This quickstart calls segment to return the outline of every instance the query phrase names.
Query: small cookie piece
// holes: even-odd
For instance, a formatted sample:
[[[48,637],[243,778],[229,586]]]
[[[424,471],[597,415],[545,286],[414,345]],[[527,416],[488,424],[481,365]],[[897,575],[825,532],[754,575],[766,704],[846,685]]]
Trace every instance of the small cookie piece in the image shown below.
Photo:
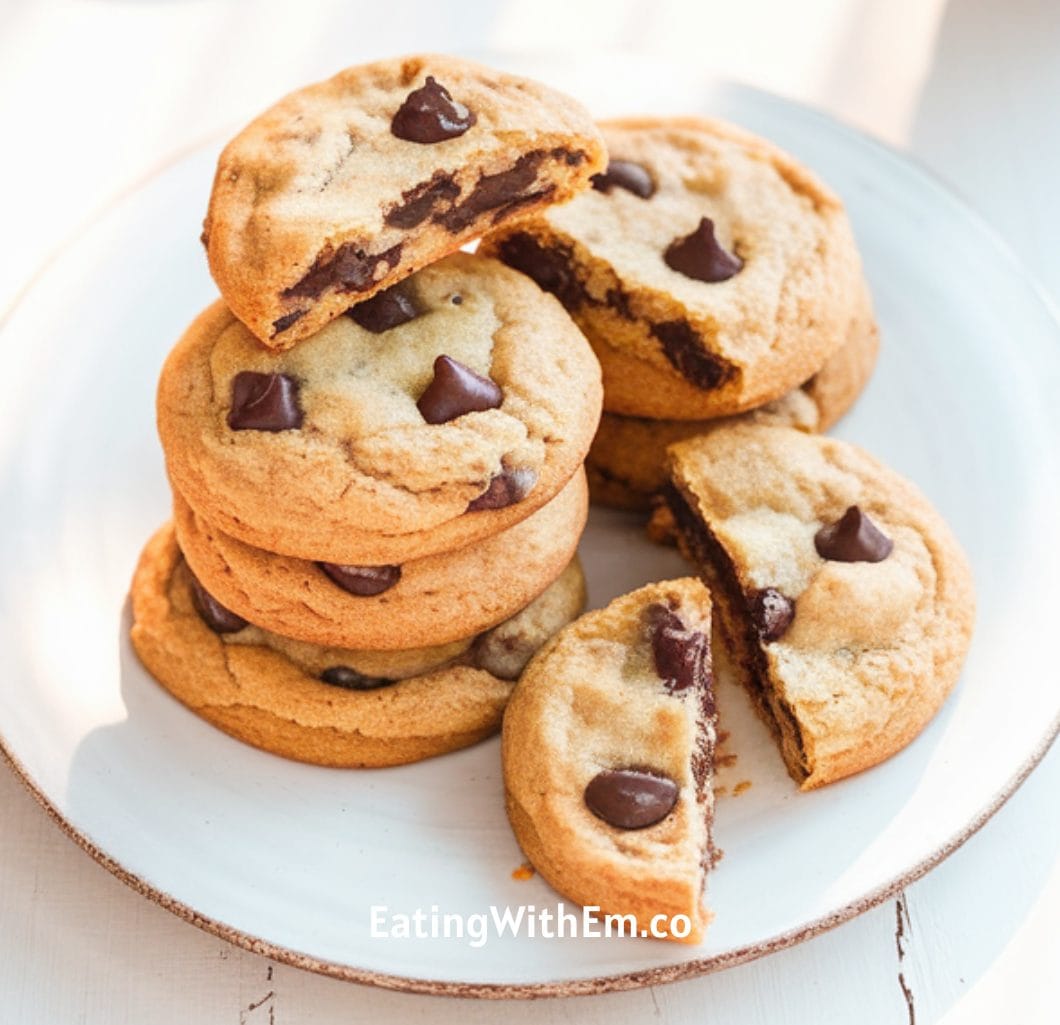
[[[386,652],[348,650],[303,644],[217,614],[219,605],[194,578],[180,554],[172,524],[167,524],[147,543],[132,582],[132,643],[142,663],[157,681],[195,713],[239,740],[287,758],[334,767],[375,767],[413,762],[472,744],[497,731],[514,680],[533,653],[584,607],[584,579],[576,559],[536,601],[501,625],[481,635],[434,648]]]
[[[422,54],[347,69],[332,78],[292,93],[250,123],[225,147],[218,164],[203,234],[212,274],[227,304],[266,346],[284,349],[312,335],[338,315],[509,219],[567,199],[587,186],[591,175],[603,168],[605,156],[599,132],[580,104],[537,83],[452,57]]]
[[[645,511],[651,508],[653,498],[667,482],[666,450],[669,445],[732,423],[735,418],[725,417],[703,421],[642,419],[604,412],[586,462],[593,502],[616,508]],[[868,382],[875,364],[879,346],[879,333],[866,297],[865,307],[852,322],[844,346],[828,360],[824,367],[797,390],[737,417],[745,421],[791,427],[813,433],[824,432],[845,414]]]
[[[974,584],[967,559],[946,523],[916,487],[854,445],[781,427],[734,425],[670,447],[671,486],[665,492],[682,548],[702,572],[715,597],[722,635],[758,712],[777,736],[788,771],[802,789],[812,789],[874,766],[907,746],[934,716],[958,678],[974,627]]]
[[[213,528],[175,494],[174,513],[178,542],[193,572],[213,596],[242,618],[274,633],[319,645],[385,650],[444,644],[491,628],[526,606],[556,579],[573,557],[586,520],[589,499],[584,474],[580,470],[557,497],[522,522],[475,545],[394,566],[338,566],[276,555],[247,545]]]
[[[847,217],[839,199],[795,160],[766,141],[722,122],[691,118],[613,120],[601,125],[612,161],[612,171],[594,180],[595,187],[569,203],[490,233],[479,250],[523,271],[562,301],[592,343],[603,367],[606,411],[629,416],[695,421],[743,412],[779,398],[808,379],[840,348],[864,294],[860,260]]]
[[[711,622],[710,595],[698,580],[687,578],[648,585],[584,616],[563,630],[533,658],[516,688],[504,718],[502,753],[507,812],[518,842],[535,868],[563,895],[611,914],[633,915],[642,934],[656,922],[674,939],[698,943],[710,917],[703,905],[706,872],[712,864],[713,766],[717,719],[714,702],[710,650]],[[687,931],[674,920],[684,915]]]
[[[194,322],[166,360],[158,387],[158,424],[171,481],[196,512],[221,531],[260,549],[299,558],[351,565],[390,565],[460,548],[515,525],[553,498],[580,467],[598,422],[601,403],[600,369],[586,341],[559,304],[526,278],[496,262],[460,252],[421,271],[398,288],[418,314],[382,332],[344,316],[292,350],[280,353],[265,350],[220,301]]]

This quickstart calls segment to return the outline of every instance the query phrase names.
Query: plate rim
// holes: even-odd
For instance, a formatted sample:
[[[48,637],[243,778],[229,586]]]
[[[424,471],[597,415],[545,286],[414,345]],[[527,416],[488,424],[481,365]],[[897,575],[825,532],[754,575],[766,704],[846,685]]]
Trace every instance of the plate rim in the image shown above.
[[[35,801],[74,844],[131,889],[186,922],[233,945],[277,962],[337,980],[415,994],[494,1000],[581,996],[626,991],[690,979],[740,965],[821,935],[880,904],[927,874],[980,830],[1007,801],[1043,759],[1060,733],[1060,708],[1029,755],[983,807],[959,831],[905,871],[853,901],[794,928],[720,954],[625,972],[535,983],[507,982],[474,983],[415,977],[370,970],[320,958],[265,940],[204,914],[132,872],[95,843],[64,816],[11,749],[0,724],[0,756]],[[919,178],[977,229],[1030,290],[1060,335],[1060,308],[1007,241],[955,186],[917,157],[816,106],[741,81],[707,75],[704,79],[719,87],[733,87],[771,105],[792,108],[833,130],[837,129]],[[17,288],[0,317],[1,334],[18,309],[63,254],[114,209],[185,158],[225,137],[226,128],[193,139],[156,161],[101,203],[51,249],[32,273]]]

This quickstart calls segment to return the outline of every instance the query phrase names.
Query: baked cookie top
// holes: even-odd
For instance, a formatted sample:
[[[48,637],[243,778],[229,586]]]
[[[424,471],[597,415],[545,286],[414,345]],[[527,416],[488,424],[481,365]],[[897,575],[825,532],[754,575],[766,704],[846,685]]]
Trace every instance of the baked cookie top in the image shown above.
[[[974,589],[968,561],[946,523],[914,485],[854,445],[781,427],[736,424],[670,447],[671,505],[683,544],[712,579],[727,635],[778,728],[788,768],[804,788],[818,786],[876,764],[908,744],[936,712],[957,679],[970,641],[974,618]]]
[[[560,297],[589,335],[605,363],[606,409],[629,415],[695,419],[741,411],[778,397],[811,376],[841,344],[861,294],[860,261],[841,201],[810,172],[768,141],[719,121],[693,118],[640,118],[602,123],[611,163],[590,189],[568,204],[505,227],[487,237],[485,251],[526,272]],[[615,388],[607,378],[609,347],[615,355],[640,361],[672,381],[672,394],[638,394],[636,375],[615,373]]]
[[[672,938],[698,942],[708,917],[702,905],[705,872],[713,858],[710,837],[713,797],[711,786],[716,727],[710,660],[711,607],[709,594],[699,581],[689,578],[648,585],[582,617],[560,632],[529,664],[509,704],[504,721],[502,754],[509,815],[519,842],[535,867],[559,892],[612,913],[635,915],[641,928],[646,928],[654,915],[687,915],[690,927],[686,936],[675,929]]]
[[[603,166],[604,151],[598,130],[580,104],[542,85],[454,57],[421,54],[354,67],[288,95],[245,127],[225,148],[219,160],[203,234],[212,274],[229,306],[264,344],[285,348],[310,335],[352,305],[459,247],[493,224],[571,197]]]
[[[145,665],[168,690],[203,717],[245,741],[286,756],[324,765],[395,765],[466,745],[495,730],[512,686],[528,659],[548,638],[580,612],[584,604],[584,579],[576,559],[535,601],[492,630],[445,645],[389,652],[353,650],[298,642],[247,624],[202,588],[182,558],[171,523],[165,526],[147,543],[136,571],[131,591],[133,611],[132,643]]]
[[[559,305],[524,277],[497,263],[467,254],[456,254],[423,270],[383,298],[412,315],[379,332],[380,321],[343,316],[293,350],[278,353],[264,349],[220,301],[210,306],[191,326],[165,362],[158,390],[158,425],[172,482],[193,508],[221,530],[261,549],[304,558],[359,565],[399,562],[458,547],[517,523],[553,497],[580,466],[598,421],[601,399],[599,368],[584,338]],[[393,318],[383,310],[383,327]]]

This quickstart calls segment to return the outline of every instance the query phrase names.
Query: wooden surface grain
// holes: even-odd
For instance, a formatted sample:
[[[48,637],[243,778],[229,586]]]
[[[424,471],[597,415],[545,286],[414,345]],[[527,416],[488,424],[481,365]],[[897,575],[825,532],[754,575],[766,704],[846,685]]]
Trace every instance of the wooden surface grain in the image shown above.
[[[6,244],[0,248],[0,310],[9,304],[47,254],[100,204],[172,152],[261,106],[261,99],[369,56],[423,49],[472,51],[492,47],[549,52],[574,60],[589,48],[689,61],[818,105],[906,148],[953,184],[1006,237],[1056,301],[1060,299],[1060,115],[1060,4],[1047,0],[804,0],[800,3],[590,2],[578,7],[558,0],[378,5],[311,0],[298,3],[100,3],[8,0],[0,8],[0,107],[8,143],[0,206]],[[6,769],[0,768],[0,1025],[77,1022],[225,1025],[406,1021],[609,1022],[815,1023],[1043,1023],[1056,1021],[1060,999],[1060,752],[1054,750],[997,816],[950,859],[895,900],[801,946],[708,978],[640,992],[505,1006],[381,992],[347,985],[274,964],[206,935],[134,894],[75,848]],[[1056,667],[1041,666],[1041,686],[1058,687]]]

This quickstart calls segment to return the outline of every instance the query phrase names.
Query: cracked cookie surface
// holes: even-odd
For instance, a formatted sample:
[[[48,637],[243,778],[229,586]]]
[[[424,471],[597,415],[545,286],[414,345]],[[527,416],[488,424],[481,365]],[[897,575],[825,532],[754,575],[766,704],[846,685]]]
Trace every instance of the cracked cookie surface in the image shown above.
[[[598,421],[601,402],[600,370],[589,345],[559,304],[524,277],[494,261],[456,253],[397,287],[415,306],[416,316],[378,333],[344,316],[287,353],[263,349],[221,301],[208,308],[191,326],[165,362],[158,390],[158,425],[172,483],[194,509],[217,528],[255,547],[300,558],[361,565],[399,563],[469,544],[520,522],[556,495],[581,464]],[[500,405],[475,408],[440,422],[429,422],[421,408],[444,355],[471,373],[470,381],[445,379],[447,394],[467,404],[479,400],[483,377],[500,389]],[[261,390],[260,381],[287,384]]]
[[[975,612],[974,586],[968,560],[944,520],[914,485],[854,445],[781,427],[735,425],[671,446],[668,500],[682,547],[710,581],[727,647],[760,714],[777,736],[790,774],[804,790],[823,785],[879,763],[908,745],[933,717],[956,682],[970,642]]]
[[[580,104],[538,83],[445,55],[420,55],[352,67],[327,80],[293,92],[250,123],[225,148],[219,160],[203,235],[212,274],[230,308],[265,345],[284,349],[313,334],[347,308],[460,247],[499,222],[566,199],[585,188],[591,175],[602,168],[605,154],[599,132]]]
[[[584,604],[584,579],[576,559],[533,603],[493,629],[447,645],[401,651],[361,651],[313,645],[291,640],[249,625],[220,634],[207,625],[196,604],[192,575],[180,552],[171,523],[154,534],[143,551],[132,582],[132,643],[141,661],[162,686],[202,718],[244,742],[288,758],[337,767],[380,766],[412,762],[470,745],[497,731],[514,682],[533,653],[556,631],[577,616]]]
[[[671,938],[698,943],[710,917],[702,903],[706,873],[715,857],[710,834],[713,811],[713,761],[717,721],[713,695],[710,652],[711,596],[698,580],[687,578],[648,585],[586,614],[557,634],[531,661],[516,688],[504,719],[502,751],[507,811],[517,839],[534,866],[561,894],[609,913],[635,915],[639,929],[647,929],[654,915],[689,917],[689,932]]]
[[[622,119],[602,124],[612,169],[572,202],[506,226],[486,237],[481,250],[523,270],[563,301],[591,341],[603,365],[606,410],[626,415],[667,419],[702,419],[741,412],[780,397],[813,375],[840,346],[864,289],[857,249],[841,201],[800,164],[768,142],[722,122],[691,118]]]

